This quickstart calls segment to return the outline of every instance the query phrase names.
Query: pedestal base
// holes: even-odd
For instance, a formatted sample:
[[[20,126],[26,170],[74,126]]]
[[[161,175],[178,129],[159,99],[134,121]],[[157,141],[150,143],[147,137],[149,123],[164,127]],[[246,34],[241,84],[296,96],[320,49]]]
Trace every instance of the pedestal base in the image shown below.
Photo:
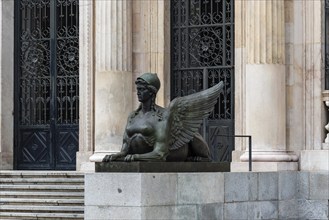
[[[96,163],[95,170],[97,172],[131,172],[146,173],[146,172],[150,173],[173,172],[230,172],[230,162],[104,162],[102,163]]]

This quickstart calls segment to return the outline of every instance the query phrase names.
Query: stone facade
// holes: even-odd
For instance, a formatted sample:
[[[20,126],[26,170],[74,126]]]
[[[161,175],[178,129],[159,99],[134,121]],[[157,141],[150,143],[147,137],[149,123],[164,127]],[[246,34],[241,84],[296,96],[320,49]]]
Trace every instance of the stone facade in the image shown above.
[[[309,1],[289,0],[250,1],[236,0],[235,6],[235,134],[247,134],[253,136],[254,149],[253,156],[255,170],[269,171],[288,170],[329,170],[329,154],[325,126],[328,122],[327,93],[324,89],[324,0]],[[162,83],[158,96],[158,104],[166,106],[170,98],[170,1],[165,0],[125,1],[99,1],[85,0],[80,2],[80,108],[79,151],[77,155],[77,170],[90,170],[93,166],[92,162],[101,160],[104,154],[120,150],[122,135],[127,115],[137,104],[134,81],[137,76],[144,72],[157,72]],[[0,1],[0,36],[1,62],[0,109],[1,113],[0,124],[0,149],[1,169],[13,169],[13,97],[14,5],[13,1]],[[237,139],[232,164],[232,171],[244,171],[248,165],[247,142]]]

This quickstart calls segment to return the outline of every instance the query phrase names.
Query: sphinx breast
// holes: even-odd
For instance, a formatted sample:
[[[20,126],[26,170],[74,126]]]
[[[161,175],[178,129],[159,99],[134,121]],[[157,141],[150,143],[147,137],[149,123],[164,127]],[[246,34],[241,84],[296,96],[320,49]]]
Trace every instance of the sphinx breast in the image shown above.
[[[142,134],[143,136],[147,136],[152,135],[153,132],[154,134],[154,129],[152,125],[148,123],[144,122],[143,123],[139,123],[133,122],[135,123],[128,124],[128,126],[126,128],[127,135],[130,137],[134,136],[136,134]]]
[[[135,133],[135,134],[131,136],[129,141],[130,149],[131,152],[128,153],[133,154],[140,154],[147,153],[153,151],[153,149],[155,142],[155,137],[153,136],[144,136],[143,134],[139,133]]]

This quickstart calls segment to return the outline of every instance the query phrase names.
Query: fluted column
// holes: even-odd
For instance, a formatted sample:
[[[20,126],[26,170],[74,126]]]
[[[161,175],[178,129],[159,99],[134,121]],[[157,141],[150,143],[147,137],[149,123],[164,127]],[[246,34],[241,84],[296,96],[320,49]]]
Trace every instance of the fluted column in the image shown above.
[[[297,156],[286,153],[286,102],[285,81],[286,77],[285,70],[285,39],[284,0],[269,0],[265,1],[253,0],[248,0],[246,3],[246,67],[245,83],[246,93],[245,103],[246,113],[245,112],[246,134],[252,135],[253,139],[253,161],[262,162],[278,162],[297,161]],[[248,151],[240,157],[241,161],[248,161]],[[280,168],[275,164],[271,164],[272,167],[268,167],[268,170],[276,170]],[[297,169],[297,163],[286,169]]]
[[[285,56],[285,52],[284,48],[285,44],[284,25],[285,22],[284,17],[284,0],[269,0],[265,1],[255,0],[249,0],[246,6],[247,8],[246,16],[247,18],[247,25],[248,29],[246,33],[247,38],[246,43],[248,58],[247,64],[284,64]]]
[[[132,71],[131,56],[132,58],[132,30],[131,26],[132,22],[131,20],[132,16],[131,0],[113,0],[109,1],[95,1],[96,6],[95,17],[95,28],[96,66],[96,74],[109,71],[130,72]]]
[[[156,101],[159,106],[167,106],[170,99],[170,62],[170,5],[170,1],[166,0],[144,0],[142,1],[134,1],[133,14],[133,60],[134,58],[133,67],[133,71],[134,79],[143,73],[148,72],[156,72],[161,82],[161,86],[158,92]],[[139,104],[135,91],[134,90],[133,101],[134,105],[136,108]]]
[[[95,1],[95,41],[94,45],[95,49],[95,141],[95,154],[89,159],[92,161],[100,161],[105,154],[116,152],[121,149],[122,142],[122,138],[128,114],[132,111],[132,25],[132,15],[131,0],[113,0],[109,1]]]

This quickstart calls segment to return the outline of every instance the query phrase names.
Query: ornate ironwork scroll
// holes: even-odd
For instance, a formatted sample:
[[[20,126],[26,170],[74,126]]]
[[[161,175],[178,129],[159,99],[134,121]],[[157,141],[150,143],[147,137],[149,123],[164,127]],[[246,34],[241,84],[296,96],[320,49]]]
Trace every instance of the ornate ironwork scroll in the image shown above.
[[[329,90],[329,0],[325,0],[325,57],[324,55],[325,59],[325,89],[328,90]]]
[[[211,87],[220,81],[224,81],[225,87],[216,106],[214,111],[204,125],[202,133],[208,141],[209,146],[213,148],[213,160],[230,161],[233,148],[233,139],[220,144],[221,148],[220,150],[215,146],[219,143],[213,143],[217,134],[233,135],[234,131],[234,96],[233,92],[234,80],[234,24],[233,20],[234,16],[234,0],[171,0],[171,32],[172,36],[171,43],[171,61],[172,69],[171,74],[172,84],[171,97],[172,99],[178,96],[184,96]]]
[[[75,169],[75,155],[78,148],[79,93],[78,50],[78,0],[17,0],[15,8],[15,84],[15,163],[17,169]]]

